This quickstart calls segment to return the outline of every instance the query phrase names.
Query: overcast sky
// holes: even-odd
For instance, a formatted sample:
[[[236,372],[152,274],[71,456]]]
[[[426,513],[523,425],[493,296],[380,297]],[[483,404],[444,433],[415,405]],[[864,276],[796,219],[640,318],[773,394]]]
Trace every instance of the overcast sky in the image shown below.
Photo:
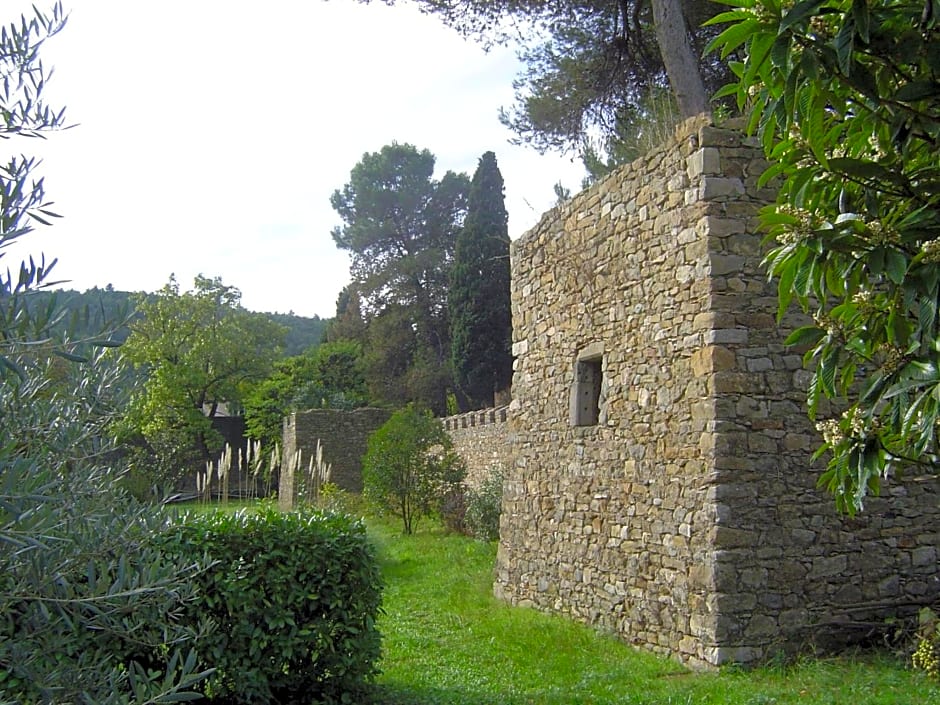
[[[559,181],[577,191],[584,169],[568,155],[539,156],[532,148],[510,146],[511,133],[498,123],[498,110],[513,103],[512,80],[519,68],[512,48],[485,51],[412,6],[360,5],[349,0],[264,0],[164,0],[148,3],[119,0],[71,0],[67,28],[43,48],[44,63],[55,67],[47,98],[67,108],[68,121],[77,125],[44,141],[8,140],[2,148],[43,154],[47,193],[64,219],[25,240],[27,253],[58,257],[57,276],[78,290],[110,284],[121,290],[154,291],[174,273],[185,290],[196,275],[217,276],[243,291],[243,304],[251,310],[333,316],[337,294],[348,281],[348,255],[336,249],[329,232],[340,223],[328,200],[334,190],[343,186],[362,155],[395,141],[429,149],[437,158],[438,176],[448,169],[472,174],[483,151],[494,150],[505,184],[510,233],[514,239],[533,226],[554,201],[553,185]],[[21,247],[3,258],[9,267],[23,252]],[[8,24],[18,3],[5,2]]]

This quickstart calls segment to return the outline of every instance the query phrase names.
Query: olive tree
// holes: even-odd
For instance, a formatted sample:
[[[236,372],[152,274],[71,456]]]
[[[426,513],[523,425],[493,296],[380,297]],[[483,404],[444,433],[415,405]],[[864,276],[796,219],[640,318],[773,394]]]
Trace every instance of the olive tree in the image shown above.
[[[199,567],[170,559],[149,542],[163,518],[157,510],[136,505],[119,489],[120,474],[110,453],[109,426],[121,399],[113,356],[100,346],[79,346],[54,334],[60,314],[53,298],[40,310],[29,302],[35,292],[47,285],[52,263],[31,258],[0,278],[0,653],[0,701],[7,703],[151,703],[187,699],[186,687],[200,680],[192,647],[200,632],[179,625],[175,619],[189,595],[187,580]],[[38,56],[43,43],[64,27],[66,18],[60,4],[46,12],[36,9],[0,30],[0,139],[17,144],[22,136],[40,136],[64,125],[64,114],[45,105],[43,92],[48,76]],[[0,169],[0,252],[53,217],[33,158],[16,156]]]

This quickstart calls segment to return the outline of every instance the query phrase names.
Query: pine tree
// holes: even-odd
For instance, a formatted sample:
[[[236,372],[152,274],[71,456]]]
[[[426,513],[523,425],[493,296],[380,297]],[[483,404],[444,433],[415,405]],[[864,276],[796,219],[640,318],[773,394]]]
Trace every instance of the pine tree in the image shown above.
[[[463,411],[493,405],[496,392],[510,386],[512,370],[511,341],[510,280],[508,217],[504,202],[504,183],[493,152],[486,152],[481,158],[471,183],[466,220],[457,240],[448,302],[451,322],[451,358],[458,391],[458,401]]]

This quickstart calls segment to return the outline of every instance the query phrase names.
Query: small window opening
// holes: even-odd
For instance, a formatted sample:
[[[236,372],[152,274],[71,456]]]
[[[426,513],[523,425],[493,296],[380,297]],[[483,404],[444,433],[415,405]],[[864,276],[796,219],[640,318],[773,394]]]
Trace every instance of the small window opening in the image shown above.
[[[575,362],[574,381],[571,391],[570,406],[570,420],[572,426],[592,426],[598,424],[600,415],[600,400],[602,385],[602,356],[591,350],[585,350]]]

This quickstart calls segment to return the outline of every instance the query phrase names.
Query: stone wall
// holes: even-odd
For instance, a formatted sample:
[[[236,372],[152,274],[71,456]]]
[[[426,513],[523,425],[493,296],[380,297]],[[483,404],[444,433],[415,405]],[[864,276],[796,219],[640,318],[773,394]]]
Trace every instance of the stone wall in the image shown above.
[[[468,470],[466,484],[472,487],[478,487],[489,475],[493,468],[502,468],[504,475],[513,461],[512,437],[508,422],[508,406],[501,406],[443,418],[442,422],[452,441],[456,450],[464,460]]]
[[[509,602],[562,612],[617,633],[630,642],[703,666],[752,661],[817,640],[861,638],[885,617],[940,598],[940,505],[937,479],[914,479],[890,486],[855,520],[836,515],[831,498],[815,488],[820,468],[809,461],[819,439],[804,414],[806,374],[799,353],[783,346],[786,331],[801,322],[796,313],[775,324],[776,294],[760,268],[761,246],[754,213],[774,195],[756,184],[766,165],[759,149],[737,132],[695,120],[682,124],[671,143],[619,171],[545,215],[538,225],[511,246],[515,368],[510,423],[515,439],[514,460],[505,485],[495,592]]]
[[[331,482],[345,490],[358,493],[362,492],[362,460],[365,454],[369,435],[387,421],[392,412],[385,409],[363,408],[350,411],[330,409],[319,409],[293,413],[284,420],[282,468],[288,466],[288,461],[299,448],[302,452],[303,466],[311,457],[315,457],[318,440],[323,446],[323,460],[331,465]]]

